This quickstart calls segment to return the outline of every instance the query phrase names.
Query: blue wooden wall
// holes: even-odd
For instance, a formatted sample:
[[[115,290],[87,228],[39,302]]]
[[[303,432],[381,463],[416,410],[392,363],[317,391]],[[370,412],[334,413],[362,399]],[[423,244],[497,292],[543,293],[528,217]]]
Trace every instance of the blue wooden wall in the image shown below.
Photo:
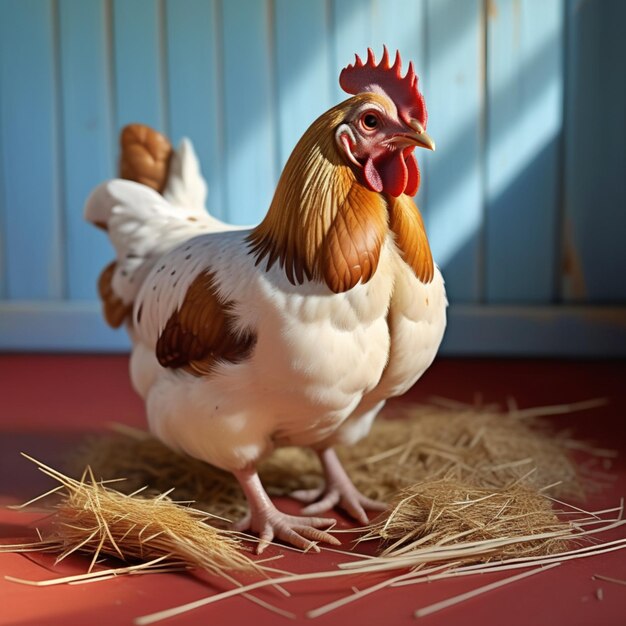
[[[82,205],[91,188],[116,172],[118,130],[128,122],[145,121],[177,141],[185,135],[193,138],[209,185],[209,208],[215,215],[236,223],[253,223],[264,215],[284,161],[302,132],[319,113],[344,97],[336,81],[341,68],[370,45],[380,54],[383,42],[415,62],[429,110],[429,133],[437,140],[437,152],[419,155],[424,180],[417,200],[424,213],[435,257],[444,271],[451,303],[449,329],[443,350],[450,354],[513,354],[626,355],[626,74],[625,1],[615,0],[0,0],[0,349],[115,350],[128,346],[124,333],[109,331],[101,320],[95,289],[96,276],[112,254],[105,236],[82,221]]]

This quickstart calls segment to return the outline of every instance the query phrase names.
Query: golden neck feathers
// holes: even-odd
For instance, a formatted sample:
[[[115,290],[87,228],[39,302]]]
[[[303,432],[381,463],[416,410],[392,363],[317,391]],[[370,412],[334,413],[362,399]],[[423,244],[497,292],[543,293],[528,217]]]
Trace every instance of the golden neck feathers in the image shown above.
[[[360,183],[351,166],[347,164],[338,151],[333,130],[342,122],[344,105],[338,105],[316,120],[296,145],[284,168],[267,215],[248,238],[257,263],[265,262],[267,271],[278,261],[291,284],[302,284],[305,279],[325,282],[334,293],[346,292],[360,282],[365,283],[373,276],[377,268],[382,247],[390,231],[394,232],[396,244],[403,258],[422,282],[431,282],[433,274],[433,262],[421,215],[410,197],[405,195],[395,198],[371,191]]]

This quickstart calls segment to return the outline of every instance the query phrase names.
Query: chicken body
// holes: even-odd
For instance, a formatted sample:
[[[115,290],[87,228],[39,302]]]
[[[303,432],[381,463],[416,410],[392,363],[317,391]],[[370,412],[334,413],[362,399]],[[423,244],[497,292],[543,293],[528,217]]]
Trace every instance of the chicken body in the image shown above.
[[[248,230],[198,236],[160,259],[146,280],[134,308],[145,312],[135,326],[136,343],[133,354],[134,383],[146,400],[148,418],[152,431],[168,445],[232,472],[252,466],[278,446],[293,445],[326,448],[337,443],[350,444],[364,436],[386,399],[405,392],[429,366],[437,351],[445,325],[445,294],[440,272],[430,284],[420,283],[401,259],[391,238],[385,243],[376,275],[365,285],[359,284],[347,293],[333,294],[324,283],[293,286],[277,264],[268,272],[259,271],[245,245]],[[256,343],[249,357],[237,362],[218,362],[207,377],[160,366],[154,355],[161,330],[183,300],[192,282],[210,266],[219,300],[230,303],[236,333],[253,335]],[[179,279],[172,289],[172,270]]]
[[[365,93],[352,98],[324,114],[306,132],[287,163],[268,214],[260,225],[249,230],[231,227],[209,216],[203,208],[206,189],[188,142],[176,153],[164,195],[136,182],[116,180],[103,184],[89,197],[86,218],[107,229],[118,254],[105,293],[114,299],[116,310],[129,311],[125,319],[132,340],[131,375],[135,388],[144,397],[150,430],[168,446],[235,473],[248,499],[251,514],[238,525],[259,532],[262,545],[275,536],[305,549],[313,540],[337,541],[321,529],[333,521],[314,516],[338,504],[361,522],[367,522],[366,508],[382,508],[356,491],[331,449],[337,443],[350,444],[364,437],[387,399],[402,394],[416,382],[434,359],[445,329],[447,304],[442,276],[433,263],[421,218],[405,188],[415,193],[420,176],[411,150],[415,145],[434,146],[419,122],[403,123],[393,102],[383,94]],[[273,506],[257,477],[255,466],[277,446],[310,446],[319,453],[326,475],[326,491],[298,494],[306,501],[316,500],[302,512],[310,517],[286,516]],[[370,127],[372,115],[383,128],[381,145]]]

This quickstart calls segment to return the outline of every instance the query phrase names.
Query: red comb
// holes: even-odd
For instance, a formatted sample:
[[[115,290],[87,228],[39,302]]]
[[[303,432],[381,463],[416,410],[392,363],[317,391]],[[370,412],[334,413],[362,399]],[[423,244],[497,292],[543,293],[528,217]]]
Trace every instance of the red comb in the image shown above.
[[[377,64],[372,49],[368,48],[367,63],[363,62],[359,56],[355,54],[355,63],[344,68],[340,73],[339,82],[343,90],[351,94],[356,94],[366,91],[374,92],[382,90],[395,103],[400,117],[409,125],[411,119],[416,119],[425,129],[427,121],[427,113],[423,95],[418,91],[418,78],[415,73],[412,62],[409,63],[408,71],[404,77],[401,76],[402,62],[398,50],[393,65],[390,65],[388,49],[383,45],[383,55],[379,64]]]

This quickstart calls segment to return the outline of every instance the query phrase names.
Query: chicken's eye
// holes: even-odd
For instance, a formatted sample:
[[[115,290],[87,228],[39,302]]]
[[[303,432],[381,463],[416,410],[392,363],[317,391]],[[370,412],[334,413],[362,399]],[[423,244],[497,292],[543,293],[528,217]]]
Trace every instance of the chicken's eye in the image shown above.
[[[367,113],[361,118],[361,122],[364,128],[368,130],[374,130],[378,125],[378,120],[377,116],[371,113]]]

